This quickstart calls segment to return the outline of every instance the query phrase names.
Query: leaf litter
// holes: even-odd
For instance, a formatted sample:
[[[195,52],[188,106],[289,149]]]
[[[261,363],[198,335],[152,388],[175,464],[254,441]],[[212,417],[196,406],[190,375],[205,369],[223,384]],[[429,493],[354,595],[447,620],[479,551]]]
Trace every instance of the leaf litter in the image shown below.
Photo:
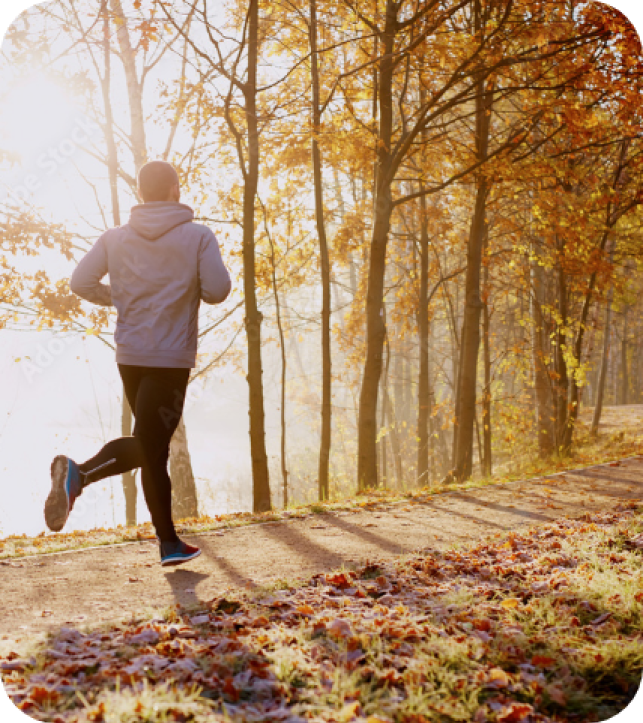
[[[83,632],[66,626],[27,656],[12,652],[0,660],[6,690],[18,708],[35,719],[55,723],[106,723],[132,721],[309,721],[381,723],[424,723],[428,721],[473,721],[477,723],[533,723],[604,720],[624,709],[638,688],[643,668],[643,506],[631,501],[614,511],[588,514],[579,519],[564,518],[519,532],[501,533],[465,548],[424,551],[388,562],[374,560],[355,569],[315,575],[299,587],[216,598],[191,610],[176,604],[163,617],[137,620]]]

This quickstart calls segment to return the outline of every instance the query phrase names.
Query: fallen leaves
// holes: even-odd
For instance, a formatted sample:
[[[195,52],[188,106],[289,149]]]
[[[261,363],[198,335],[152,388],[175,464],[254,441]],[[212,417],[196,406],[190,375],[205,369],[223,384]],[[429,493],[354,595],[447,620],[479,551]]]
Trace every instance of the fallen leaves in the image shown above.
[[[219,597],[188,612],[179,606],[164,616],[85,633],[64,627],[33,660],[14,652],[0,661],[6,688],[17,706],[34,717],[65,723],[110,720],[114,681],[120,679],[121,695],[132,695],[132,716],[155,720],[145,690],[158,697],[166,680],[176,693],[162,710],[168,721],[191,720],[180,703],[196,685],[202,692],[191,701],[206,719],[224,708],[230,721],[302,723],[306,720],[365,723],[427,723],[438,719],[471,720],[477,723],[534,723],[559,719],[573,698],[578,723],[590,719],[597,705],[614,713],[624,708],[629,681],[638,681],[643,664],[641,625],[643,594],[630,582],[640,578],[642,560],[637,548],[622,541],[637,539],[641,529],[635,509],[600,514],[577,520],[564,519],[517,534],[485,540],[467,549],[427,550],[402,560],[314,576],[307,584],[276,591],[270,595]],[[615,581],[628,579],[630,584],[614,594]],[[83,708],[76,690],[89,701]]]
[[[556,663],[556,659],[551,657],[540,655],[534,655],[531,660],[531,665],[538,667],[550,667]]]
[[[512,702],[510,705],[506,706],[497,714],[496,719],[497,723],[519,723],[526,720],[533,712],[533,707],[530,705],[516,702]]]
[[[500,603],[501,607],[505,609],[515,609],[521,602],[516,598],[507,598]]]

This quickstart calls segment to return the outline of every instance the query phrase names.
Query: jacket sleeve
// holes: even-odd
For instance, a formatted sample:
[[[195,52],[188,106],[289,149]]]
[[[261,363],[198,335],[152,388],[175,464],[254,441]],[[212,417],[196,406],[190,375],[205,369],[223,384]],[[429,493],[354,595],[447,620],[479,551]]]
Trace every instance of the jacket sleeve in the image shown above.
[[[105,233],[98,240],[80,262],[71,277],[70,282],[71,291],[82,298],[101,306],[113,306],[110,285],[100,283],[101,279],[108,273],[108,267],[107,250],[105,244]]]
[[[223,302],[228,296],[231,290],[231,279],[222,259],[218,243],[214,234],[209,229],[202,240],[199,253],[198,266],[200,289],[200,297],[206,304],[215,304]]]

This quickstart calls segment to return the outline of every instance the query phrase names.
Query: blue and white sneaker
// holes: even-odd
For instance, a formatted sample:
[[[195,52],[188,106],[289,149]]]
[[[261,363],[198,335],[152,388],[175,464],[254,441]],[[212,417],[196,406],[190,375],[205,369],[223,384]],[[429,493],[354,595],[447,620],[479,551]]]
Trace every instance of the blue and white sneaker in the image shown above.
[[[160,543],[161,566],[172,566],[179,565],[194,559],[201,554],[201,550],[197,547],[189,545],[180,540],[176,542],[164,542]]]
[[[52,487],[45,504],[45,521],[50,530],[57,532],[63,528],[73,508],[75,502],[82,490],[81,474],[77,464],[71,459],[60,454],[52,461],[51,468]]]

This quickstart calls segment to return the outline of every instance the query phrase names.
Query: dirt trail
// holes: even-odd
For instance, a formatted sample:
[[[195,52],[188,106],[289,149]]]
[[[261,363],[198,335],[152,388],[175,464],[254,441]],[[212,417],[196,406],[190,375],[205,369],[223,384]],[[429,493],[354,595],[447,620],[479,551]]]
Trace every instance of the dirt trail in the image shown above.
[[[312,516],[302,519],[256,525],[185,537],[203,548],[202,556],[186,566],[169,570],[160,567],[157,546],[148,541],[37,556],[0,563],[0,592],[2,603],[0,623],[0,651],[66,624],[83,627],[179,603],[186,605],[211,599],[231,588],[262,586],[280,580],[291,580],[345,565],[350,566],[364,560],[384,559],[428,547],[445,547],[474,540],[499,532],[546,522],[562,516],[608,509],[624,501],[643,498],[643,458],[632,458],[617,465],[603,465],[536,480],[510,483],[462,493],[456,492],[435,496],[426,502],[391,505],[384,510],[368,511],[361,510]]]

